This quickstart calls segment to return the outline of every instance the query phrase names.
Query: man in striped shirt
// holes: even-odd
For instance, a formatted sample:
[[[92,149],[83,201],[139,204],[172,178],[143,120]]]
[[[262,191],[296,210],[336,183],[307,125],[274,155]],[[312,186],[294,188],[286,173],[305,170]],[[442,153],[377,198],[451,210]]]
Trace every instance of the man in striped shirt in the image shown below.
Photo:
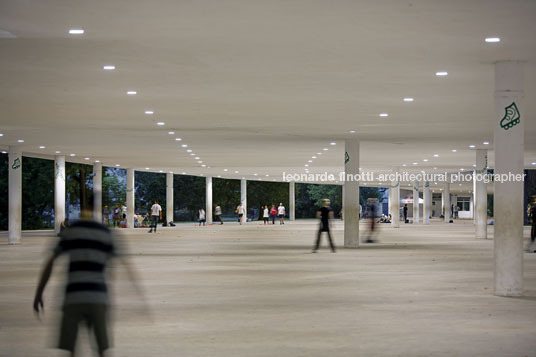
[[[58,348],[69,351],[73,357],[79,324],[84,321],[88,328],[94,333],[98,347],[99,355],[104,357],[104,351],[110,347],[108,332],[109,301],[105,270],[110,259],[117,255],[117,248],[110,230],[100,223],[84,220],[79,220],[58,234],[60,238],[44,268],[39,282],[34,301],[33,307],[37,314],[43,307],[43,301],[42,294],[51,274],[53,265],[56,258],[65,253],[69,255],[69,265],[68,276],[63,307],[63,315],[61,323],[59,344]]]

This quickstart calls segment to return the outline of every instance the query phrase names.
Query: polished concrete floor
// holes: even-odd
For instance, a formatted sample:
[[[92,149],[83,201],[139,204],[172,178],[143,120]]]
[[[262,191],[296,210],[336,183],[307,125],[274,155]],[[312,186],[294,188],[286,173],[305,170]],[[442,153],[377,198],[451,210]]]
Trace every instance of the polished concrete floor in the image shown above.
[[[157,234],[149,234],[144,230],[120,230],[128,248],[128,264],[136,269],[145,297],[141,298],[126,277],[124,266],[118,262],[113,265],[114,313],[114,356],[468,356],[536,356],[536,254],[525,254],[525,298],[506,298],[493,296],[493,240],[474,240],[472,223],[460,221],[449,225],[436,222],[429,226],[409,225],[396,229],[381,225],[378,244],[367,245],[360,249],[339,249],[334,255],[326,248],[326,240],[318,254],[310,254],[317,224],[312,221],[299,221],[292,224],[269,226],[252,223],[242,226],[234,224],[200,227],[185,225],[160,230]],[[53,278],[45,293],[45,314],[40,322],[32,313],[31,305],[38,274],[45,254],[56,238],[50,235],[32,234],[23,237],[23,245],[7,246],[7,236],[0,236],[0,357],[64,356],[52,347],[58,318],[65,260],[58,261]],[[91,356],[87,334],[80,334],[80,356]],[[342,225],[338,221],[334,232],[337,246],[342,247]]]

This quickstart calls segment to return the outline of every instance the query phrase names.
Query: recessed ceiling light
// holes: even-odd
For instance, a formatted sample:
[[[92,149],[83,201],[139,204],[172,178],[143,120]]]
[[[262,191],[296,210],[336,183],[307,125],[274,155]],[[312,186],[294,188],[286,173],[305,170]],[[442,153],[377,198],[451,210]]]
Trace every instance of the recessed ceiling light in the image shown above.
[[[185,175],[186,175],[186,172],[183,172],[180,174]]]
[[[489,142],[488,141],[484,141],[483,144],[484,145],[489,145]]]
[[[475,145],[469,145],[470,148],[475,148]]]
[[[40,149],[45,149],[45,146],[39,146]]]
[[[70,156],[72,157],[77,156],[73,153],[71,153]]]
[[[439,168],[435,167],[432,169],[436,170]]]
[[[204,162],[200,160],[197,162],[200,163],[200,164]]]
[[[100,160],[95,160],[96,163],[100,163]]]
[[[22,139],[16,140],[20,143],[23,143],[25,141]]]
[[[104,65],[103,68],[103,70],[112,71],[110,70],[115,70],[116,67],[113,65]]]
[[[235,174],[239,173],[239,171],[234,171]]]
[[[466,170],[464,168],[460,168],[461,172],[462,171]]]
[[[190,153],[191,156],[195,156],[195,153]]]
[[[486,39],[485,37],[485,42],[490,43],[497,43],[501,41],[499,37],[487,37]]]
[[[428,162],[428,159],[423,159],[423,162]]]
[[[349,133],[353,134],[357,132],[355,130],[351,130],[350,129]]]
[[[217,175],[218,178],[221,178],[221,175]]]
[[[471,165],[474,167],[476,167],[476,164]]]
[[[535,165],[536,165],[536,162],[533,162],[530,164]]]
[[[169,135],[173,135],[176,133],[173,131],[169,131],[168,133]]]
[[[435,75],[438,76],[447,76],[448,74],[448,72],[444,71],[438,71],[440,72],[436,72]]]
[[[414,165],[415,165],[419,164],[416,162],[411,163]]]
[[[163,122],[157,122],[157,125],[159,126],[163,126],[166,124]]]
[[[406,102],[413,102],[414,100],[414,98],[408,98],[410,97],[406,98],[403,98],[403,101]]]
[[[7,154],[7,151],[4,150],[0,153],[4,154]]]
[[[312,156],[312,159],[316,159],[317,157],[316,156]]]
[[[62,152],[60,151],[55,151],[56,154],[60,154]]]
[[[227,172],[229,170],[226,168],[222,170],[225,172]]]
[[[303,166],[307,167],[310,165],[306,164]]]
[[[85,160],[90,160],[90,158],[88,157],[86,157]]]
[[[120,167],[120,164],[117,164],[114,166],[119,167]]]
[[[407,164],[402,164],[403,167],[407,166],[405,165]]]
[[[77,35],[84,34],[85,31],[82,29],[78,28],[74,28],[69,30],[69,34]]]
[[[457,152],[457,150],[455,149],[450,150],[453,152]]]
[[[312,160],[308,160],[309,164],[310,163],[314,162]]]
[[[330,149],[326,148],[323,148],[323,151],[328,151]]]
[[[3,135],[3,133],[0,133],[0,137],[4,136]]]
[[[382,117],[387,117],[390,115],[387,113],[380,113],[379,116]]]
[[[436,185],[439,183],[435,182],[433,183]]]
[[[129,95],[136,95],[137,93],[137,91],[127,91],[126,94]]]
[[[187,149],[187,152],[190,153],[193,151],[191,149]]]
[[[330,145],[335,146],[336,144],[336,142],[330,142]]]
[[[245,179],[245,177],[242,177],[242,179]]]
[[[163,170],[159,170],[160,173],[163,173]]]
[[[196,160],[199,160],[201,158],[199,157],[195,157]]]
[[[182,138],[175,138],[176,141],[182,141]]]
[[[154,111],[152,110],[146,110],[144,113],[148,115],[150,115],[154,114]]]
[[[181,147],[185,148],[189,146],[187,144],[183,144],[182,143]]]
[[[147,167],[144,169],[148,170],[151,168]]]
[[[267,177],[269,177],[269,174],[264,175]]]
[[[258,174],[256,173],[254,173],[254,176],[258,176]]]

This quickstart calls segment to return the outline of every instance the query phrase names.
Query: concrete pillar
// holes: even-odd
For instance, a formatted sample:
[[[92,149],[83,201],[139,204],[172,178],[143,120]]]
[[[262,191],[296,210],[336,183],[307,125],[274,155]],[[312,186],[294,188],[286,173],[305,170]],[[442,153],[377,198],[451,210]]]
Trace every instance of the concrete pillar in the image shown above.
[[[135,185],[134,184],[135,180],[134,173],[134,168],[127,168],[127,189],[126,193],[127,217],[127,228],[134,228],[134,223],[135,201],[134,197],[135,193],[134,189]]]
[[[11,146],[9,149],[9,156],[8,165],[9,165],[8,182],[8,244],[19,244],[21,239],[21,226],[22,204],[22,154],[20,148]]]
[[[414,181],[413,186],[413,223],[419,223],[419,181]]]
[[[102,163],[95,163],[93,166],[93,174],[94,172],[93,179],[93,219],[101,224],[103,222],[102,217]]]
[[[344,200],[343,204],[344,210],[344,247],[349,248],[355,248],[359,247],[359,181],[354,181],[353,177],[359,174],[359,139],[350,139],[345,141],[345,175],[346,175],[344,183]]]
[[[392,217],[391,223],[391,227],[395,228],[399,228],[400,224],[400,181],[392,181],[390,189],[391,194],[390,195],[390,199],[392,203],[390,210]]]
[[[447,181],[451,178],[449,176],[446,183],[445,181],[445,184],[444,189],[442,197],[442,201],[444,206],[444,218],[446,223],[450,223],[449,222],[451,218],[451,213],[450,192],[450,181]]]
[[[58,233],[60,232],[61,223],[65,220],[66,191],[65,159],[65,156],[59,155],[55,156],[54,171],[54,214],[55,232]]]
[[[477,180],[474,179],[474,206],[475,238],[487,239],[487,186],[483,179]],[[481,149],[476,150],[476,163],[475,174],[481,176],[487,174],[487,150]]]
[[[170,172],[166,173],[166,222],[168,223],[173,221],[174,219],[174,205],[173,188],[174,174]]]
[[[500,175],[504,174],[523,175],[524,163],[524,145],[525,123],[526,119],[523,102],[524,92],[524,83],[523,64],[515,61],[502,61],[495,64],[495,107],[496,115],[494,119],[494,142],[495,164],[494,173]],[[494,213],[495,223],[494,227],[495,289],[495,294],[501,296],[519,296],[523,294],[523,218],[524,210],[523,203],[524,182],[513,180],[494,183]]]
[[[295,181],[289,182],[289,220],[294,222],[295,218],[295,182],[293,182]]]
[[[424,183],[423,198],[423,224],[428,225],[430,224],[431,204],[430,183],[429,181],[425,181]]]
[[[213,202],[212,195],[213,197],[212,182],[212,177],[207,175],[206,180],[206,207],[205,211],[206,215],[206,220],[207,224],[211,224],[213,223],[212,210]]]
[[[241,179],[241,202],[245,210],[245,213],[243,217],[241,222],[243,223],[247,223],[247,180],[245,179]]]

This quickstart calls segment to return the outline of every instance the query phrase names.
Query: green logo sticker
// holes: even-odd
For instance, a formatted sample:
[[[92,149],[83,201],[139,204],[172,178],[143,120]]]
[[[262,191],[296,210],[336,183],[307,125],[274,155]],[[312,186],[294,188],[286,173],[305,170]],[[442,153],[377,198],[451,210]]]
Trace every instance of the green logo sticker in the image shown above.
[[[400,182],[397,182],[397,184],[392,186],[390,187],[394,189],[397,188],[400,184]]]
[[[20,168],[21,166],[20,158],[17,158],[13,161],[12,168],[13,169],[15,170]]]
[[[413,188],[415,191],[419,191],[419,188],[417,186],[413,186]]]
[[[61,170],[59,165],[56,162],[56,178],[59,178],[64,179],[64,176],[62,170]]]
[[[345,165],[350,159],[349,154],[346,152],[345,153]]]
[[[513,103],[505,108],[505,113],[504,117],[500,120],[500,125],[504,130],[508,130],[514,126],[520,123],[520,114],[515,102],[511,102]]]
[[[425,184],[425,188],[429,188],[430,186],[430,185],[429,181],[426,181]]]

